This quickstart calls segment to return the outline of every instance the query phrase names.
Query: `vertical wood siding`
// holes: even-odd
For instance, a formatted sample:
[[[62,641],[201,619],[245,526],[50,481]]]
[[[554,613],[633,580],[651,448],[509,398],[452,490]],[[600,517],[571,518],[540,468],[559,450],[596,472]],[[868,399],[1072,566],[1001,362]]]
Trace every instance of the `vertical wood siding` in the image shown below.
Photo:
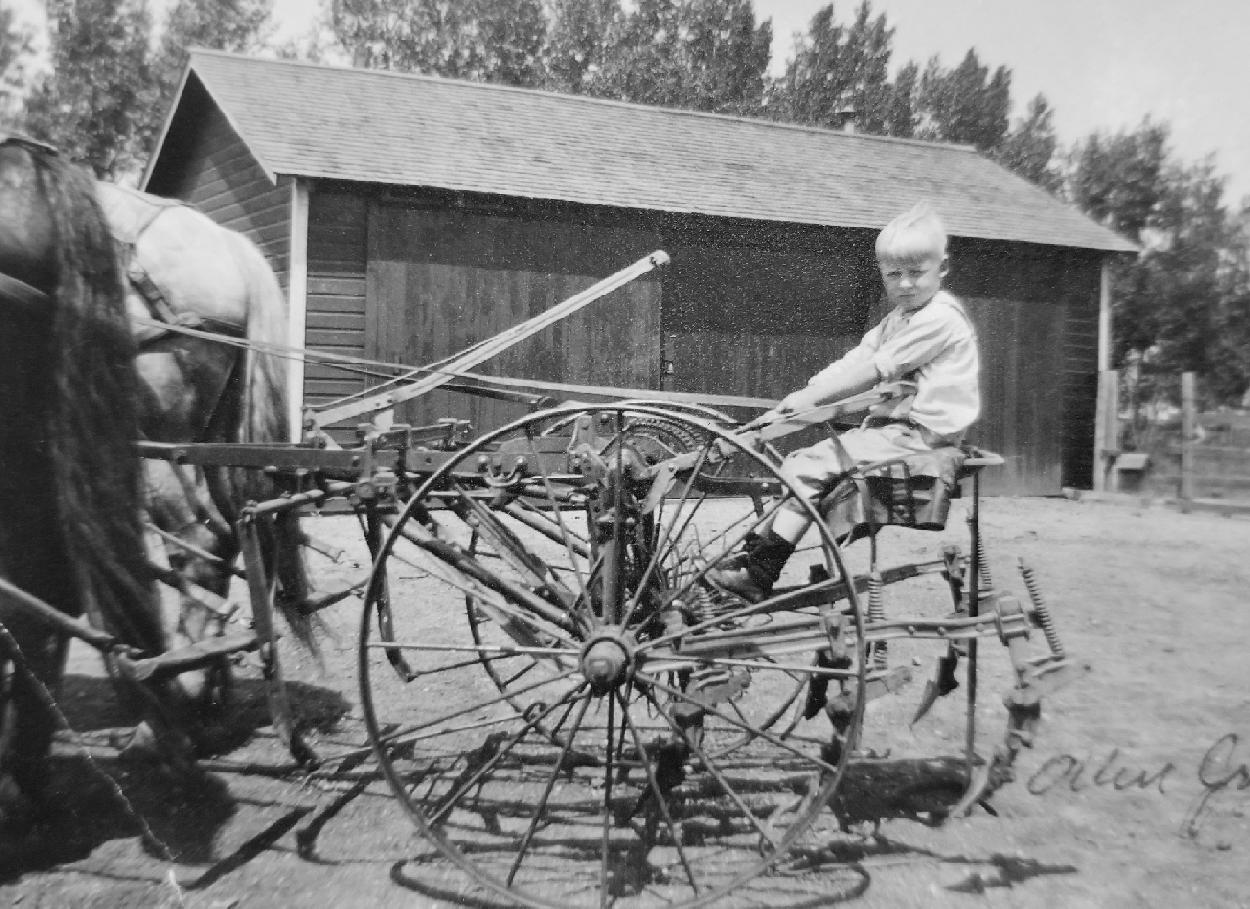
[[[647,231],[529,215],[425,208],[376,199],[369,206],[366,293],[369,303],[365,329],[366,356],[415,366],[432,363],[536,315],[656,249],[656,238]],[[565,382],[656,388],[659,382],[659,277],[653,273],[620,288],[475,369],[483,373]],[[468,418],[477,430],[486,430],[525,413],[521,405],[437,391],[398,409],[396,418],[423,425],[445,416]]]
[[[952,264],[947,286],[965,301],[981,336],[983,416],[971,434],[972,440],[1006,456],[1006,466],[985,472],[984,487],[990,494],[1055,495],[1065,486],[1088,483],[1093,430],[1099,266],[1097,255],[1052,247],[977,241],[957,241],[952,244]]]

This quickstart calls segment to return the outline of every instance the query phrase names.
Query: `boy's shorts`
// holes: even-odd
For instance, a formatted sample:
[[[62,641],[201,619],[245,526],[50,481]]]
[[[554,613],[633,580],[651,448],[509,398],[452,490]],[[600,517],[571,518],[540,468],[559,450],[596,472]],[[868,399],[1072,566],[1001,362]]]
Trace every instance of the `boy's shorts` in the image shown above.
[[[957,444],[913,423],[867,421],[865,425],[845,431],[835,439],[827,439],[808,447],[794,451],[784,459],[780,473],[789,480],[814,504],[843,476],[855,467],[930,451],[937,447]]]

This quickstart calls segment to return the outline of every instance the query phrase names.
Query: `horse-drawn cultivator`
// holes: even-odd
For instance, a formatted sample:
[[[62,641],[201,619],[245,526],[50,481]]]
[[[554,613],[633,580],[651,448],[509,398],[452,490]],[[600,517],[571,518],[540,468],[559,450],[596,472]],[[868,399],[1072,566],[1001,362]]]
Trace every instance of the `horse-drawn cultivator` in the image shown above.
[[[303,764],[319,760],[302,738],[283,686],[263,544],[266,527],[339,499],[359,515],[373,563],[367,583],[302,604],[306,615],[362,594],[358,663],[361,706],[374,756],[396,799],[437,851],[511,905],[708,904],[793,855],[819,851],[837,831],[865,817],[855,805],[889,783],[895,810],[932,823],[970,811],[1011,778],[1016,753],[1032,743],[1043,694],[1073,671],[1032,573],[1024,567],[1024,603],[992,582],[979,525],[979,472],[1001,460],[975,448],[956,453],[948,480],[922,489],[903,461],[871,465],[853,477],[852,494],[865,497],[858,526],[844,529],[809,504],[813,528],[800,546],[807,577],[787,576],[761,603],[746,602],[712,584],[707,574],[761,529],[784,500],[796,496],[772,441],[803,426],[846,419],[872,404],[872,395],[823,408],[787,424],[745,427],[716,409],[731,399],[657,394],[641,400],[604,387],[597,402],[546,407],[469,442],[463,424],[364,426],[355,447],[329,446],[314,414],[304,445],[141,444],[143,456],[201,468],[261,471],[280,494],[248,506],[237,523],[252,614],[251,631],[207,639],[186,651],[127,662],[129,675],[150,678],[213,662],[240,648],[260,651],[275,727]],[[943,526],[947,501],[963,490],[969,535],[966,551],[947,542],[929,559],[889,565],[881,553],[898,534],[885,525]],[[977,735],[978,642],[995,637],[1010,662],[1004,730],[986,750]],[[494,351],[488,342],[417,381],[331,409],[334,420],[382,409],[449,380],[497,393],[505,386],[462,374]],[[960,741],[954,756],[903,760],[873,741],[873,727],[936,721]],[[665,259],[659,254],[576,299],[581,306]],[[926,645],[937,659],[931,680],[909,684]],[[858,566],[844,552],[845,541],[861,537]],[[944,697],[959,688],[967,702]]]

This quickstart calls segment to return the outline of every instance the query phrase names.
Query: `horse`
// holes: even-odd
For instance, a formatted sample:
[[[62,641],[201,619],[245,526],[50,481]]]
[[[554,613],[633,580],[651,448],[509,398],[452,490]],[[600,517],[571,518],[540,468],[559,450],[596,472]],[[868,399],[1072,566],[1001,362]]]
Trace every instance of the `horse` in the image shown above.
[[[55,724],[52,696],[64,670],[67,636],[22,602],[23,595],[35,597],[67,616],[87,614],[117,642],[152,656],[164,650],[166,641],[145,550],[141,513],[141,474],[134,448],[139,422],[139,384],[114,245],[89,176],[45,145],[19,137],[0,136],[0,691],[0,824],[19,823],[43,797],[49,780],[48,755]]]
[[[220,225],[191,205],[103,181],[95,186],[127,275],[126,305],[138,351],[140,436],[160,442],[289,443],[287,371],[272,350],[287,340],[285,293],[262,251],[243,234]],[[182,591],[180,615],[175,634],[195,641],[221,628],[224,603],[241,545],[235,526],[247,502],[275,497],[274,484],[260,472],[215,468],[197,469],[151,460],[146,465],[148,515],[170,543],[165,549]],[[278,604],[298,639],[316,652],[307,617],[298,610],[308,591],[296,519],[289,515],[261,528],[266,571],[277,579]],[[207,696],[223,693],[205,685]]]

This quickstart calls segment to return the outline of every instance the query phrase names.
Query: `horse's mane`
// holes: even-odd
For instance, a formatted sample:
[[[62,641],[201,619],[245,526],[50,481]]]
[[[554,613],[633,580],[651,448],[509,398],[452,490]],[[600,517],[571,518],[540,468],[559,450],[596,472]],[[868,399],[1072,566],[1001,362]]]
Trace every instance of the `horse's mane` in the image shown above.
[[[112,238],[87,173],[57,156],[34,148],[29,151],[53,225],[58,257],[51,348],[56,386],[55,402],[47,415],[48,451],[54,474],[58,519],[64,529],[71,565],[89,608],[96,610],[110,631],[132,645],[154,653],[163,649],[164,635],[146,560],[140,512],[140,463],[133,446],[138,433],[135,351],[124,308],[124,290]]]

